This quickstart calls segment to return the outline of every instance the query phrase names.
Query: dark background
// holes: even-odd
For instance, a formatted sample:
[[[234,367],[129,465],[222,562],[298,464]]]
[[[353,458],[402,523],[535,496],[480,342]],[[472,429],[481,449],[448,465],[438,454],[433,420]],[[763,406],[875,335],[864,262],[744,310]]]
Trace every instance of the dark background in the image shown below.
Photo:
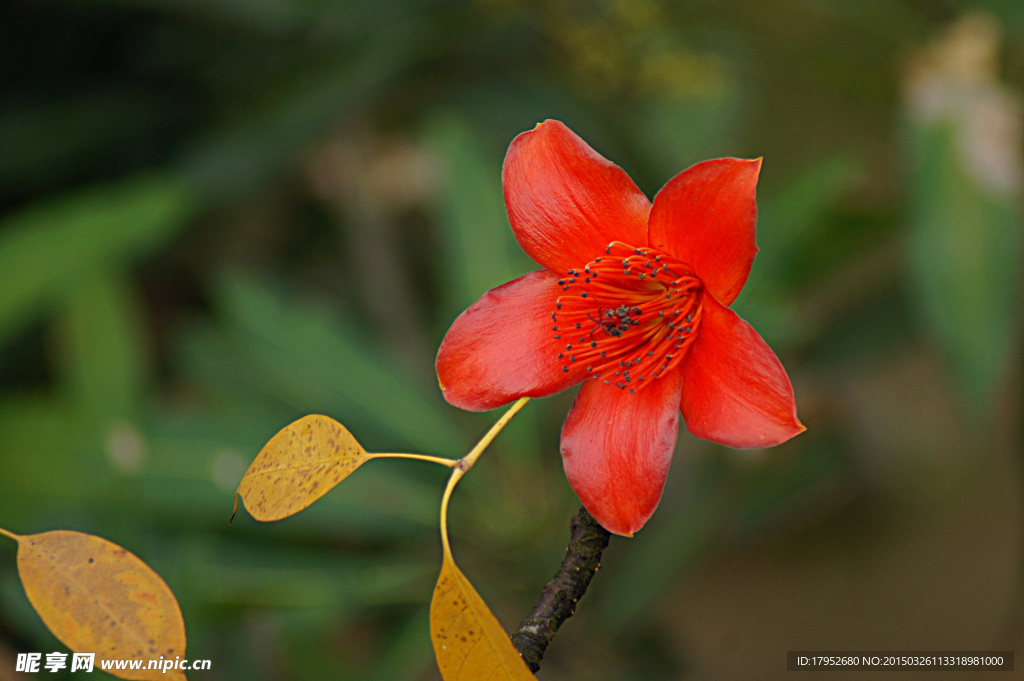
[[[447,471],[421,462],[373,461],[305,513],[263,526],[242,513],[229,528],[233,491],[248,464],[277,429],[306,413],[326,413],[345,423],[369,449],[461,456],[498,415],[462,413],[444,403],[432,361],[449,322],[485,291],[534,267],[514,242],[504,214],[499,167],[510,139],[545,118],[559,118],[632,176],[650,197],[677,172],[706,157],[762,157],[757,261],[735,309],[768,339],[791,375],[807,433],[772,451],[730,451],[682,433],[662,506],[636,539],[614,539],[590,592],[550,649],[540,679],[787,679],[785,652],[797,649],[916,650],[1012,649],[1022,641],[1021,174],[1024,5],[1016,1],[744,0],[662,3],[646,0],[380,0],[14,0],[0,4],[0,526],[24,534],[65,527],[98,534],[130,548],[162,574],[182,602],[192,658],[211,658],[213,669],[192,679],[435,679],[426,613],[440,561],[436,514]],[[460,565],[508,629],[524,616],[559,563],[577,503],[562,474],[557,433],[573,395],[531,402],[458,488],[451,510],[453,549]],[[63,650],[31,610],[18,582],[13,542],[0,548],[0,679],[12,678],[16,652]]]

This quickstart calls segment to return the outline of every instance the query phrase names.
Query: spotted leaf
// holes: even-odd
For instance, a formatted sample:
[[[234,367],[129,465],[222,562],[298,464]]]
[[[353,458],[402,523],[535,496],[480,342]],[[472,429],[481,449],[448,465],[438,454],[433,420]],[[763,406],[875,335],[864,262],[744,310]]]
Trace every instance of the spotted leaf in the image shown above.
[[[535,678],[492,613],[446,551],[441,571],[430,608],[430,628],[436,659],[444,681],[529,681]]]
[[[184,658],[186,642],[184,623],[178,603],[166,583],[145,563],[129,551],[100,537],[71,531],[53,531],[27,536],[8,535],[18,541],[17,565],[27,597],[50,631],[73,652],[96,653],[95,668],[105,659],[141,659],[145,668],[150,660]],[[123,679],[147,680],[183,680],[187,677],[180,670],[142,669],[108,671]]]
[[[337,485],[371,457],[344,426],[329,417],[321,415],[309,415],[296,421],[279,431],[263,448],[244,475],[237,491],[251,515],[259,521],[273,521],[288,517],[306,508]]]

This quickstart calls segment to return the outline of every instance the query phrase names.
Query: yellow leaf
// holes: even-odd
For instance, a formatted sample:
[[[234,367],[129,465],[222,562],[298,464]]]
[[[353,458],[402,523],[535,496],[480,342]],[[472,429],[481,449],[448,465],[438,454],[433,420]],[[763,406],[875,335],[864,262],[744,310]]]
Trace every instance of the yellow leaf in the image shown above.
[[[433,596],[430,612],[430,628],[436,659],[444,681],[530,681],[536,679],[513,646],[508,636],[468,580],[455,564],[449,553],[445,552],[442,568]]]
[[[184,624],[178,603],[166,583],[146,564],[127,550],[100,537],[71,531],[53,531],[39,534],[23,536],[4,533],[18,541],[18,568],[27,597],[50,631],[73,652],[96,653],[95,669],[103,659],[135,659],[150,660],[184,658],[186,642]],[[186,680],[185,674],[178,670],[142,669],[138,670],[111,670],[110,673],[125,679],[150,680],[165,679]]]
[[[252,516],[259,521],[273,521],[288,517],[304,509],[325,494],[373,456],[367,453],[346,428],[335,420],[323,415],[309,415],[298,420],[282,429],[266,444],[244,475],[237,491]]]

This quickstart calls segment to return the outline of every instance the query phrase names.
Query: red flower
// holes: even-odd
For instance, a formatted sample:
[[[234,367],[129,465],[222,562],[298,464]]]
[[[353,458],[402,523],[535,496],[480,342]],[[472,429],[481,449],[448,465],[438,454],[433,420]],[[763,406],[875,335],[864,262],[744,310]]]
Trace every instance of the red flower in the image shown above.
[[[653,206],[622,169],[602,157],[559,121],[547,121],[512,141],[503,166],[503,183],[509,220],[519,244],[543,268],[489,291],[456,320],[441,344],[436,365],[443,396],[453,405],[470,410],[490,410],[524,396],[543,397],[583,383],[561,431],[561,451],[568,480],[592,515],[609,531],[629,536],[644,525],[659,504],[677,437],[680,409],[691,434],[732,447],[749,448],[775,446],[806,430],[798,420],[791,382],[775,354],[753,329],[728,308],[745,283],[757,250],[755,188],[761,160],[718,159],[699,163],[676,176],[656,195]]]

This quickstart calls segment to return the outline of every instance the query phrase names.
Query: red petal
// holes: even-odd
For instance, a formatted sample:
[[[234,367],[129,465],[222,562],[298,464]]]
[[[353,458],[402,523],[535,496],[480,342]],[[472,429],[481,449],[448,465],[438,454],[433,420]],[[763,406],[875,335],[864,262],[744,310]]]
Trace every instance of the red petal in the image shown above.
[[[750,325],[706,294],[699,330],[682,368],[683,380],[682,411],[688,429],[693,435],[735,448],[757,448],[777,445],[806,430],[797,417],[793,390],[785,370],[772,350]]]
[[[457,407],[477,411],[494,409],[522,396],[542,397],[559,392],[583,380],[586,374],[585,368],[557,358],[560,352],[565,353],[566,339],[554,339],[552,315],[562,289],[557,285],[558,275],[543,270],[529,273],[490,291],[457,318],[441,343],[436,363],[439,381],[446,400]],[[569,366],[569,372],[563,371],[562,366]]]
[[[720,159],[702,162],[682,172],[665,185],[656,196],[650,218],[650,245],[673,255],[692,266],[695,273],[718,300],[727,306],[733,302],[746,282],[754,258],[758,250],[756,244],[756,216],[755,189],[761,164],[761,160]]]
[[[503,166],[503,182],[507,212],[515,236],[528,255],[545,268],[564,275],[569,268],[580,268],[603,253],[608,243],[617,240],[638,246],[647,245],[647,222],[651,207],[650,202],[622,169],[601,156],[561,122],[549,120],[515,138],[508,149]]]
[[[563,426],[561,440],[563,462],[568,480],[586,508],[608,531],[629,537],[645,524],[660,502],[678,433],[681,375],[673,372],[632,393],[596,380],[589,380],[584,383]]]

